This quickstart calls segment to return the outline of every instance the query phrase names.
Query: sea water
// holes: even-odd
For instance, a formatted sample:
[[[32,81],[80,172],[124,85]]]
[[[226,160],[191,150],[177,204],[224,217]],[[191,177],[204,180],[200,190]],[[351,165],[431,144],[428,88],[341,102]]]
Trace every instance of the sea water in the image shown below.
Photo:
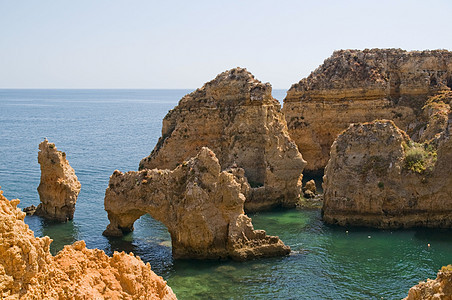
[[[161,134],[161,123],[163,118],[189,90],[0,90],[0,184],[7,199],[20,198],[20,208],[39,203],[39,197],[36,189],[40,179],[40,168],[37,161],[38,145],[45,137],[60,150],[66,152],[68,160],[82,184],[73,221],[61,224],[47,221],[37,217],[26,217],[25,221],[37,236],[49,235],[53,240],[51,250],[54,254],[65,246],[83,238],[89,248],[99,248],[110,254],[114,251],[132,252],[151,264],[153,270],[167,280],[179,299],[397,299],[405,297],[410,287],[427,278],[434,278],[440,266],[452,263],[452,230],[411,229],[407,230],[382,230],[334,227],[323,224],[319,210],[282,210],[251,214],[256,229],[265,229],[270,235],[277,235],[294,250],[290,256],[245,262],[173,260],[171,254],[171,240],[165,226],[145,214],[135,224],[135,231],[121,238],[107,238],[101,235],[109,221],[103,207],[103,201],[109,178],[115,169],[122,171],[137,170],[139,161],[151,152]],[[274,96],[281,101],[285,95],[285,90],[273,90]]]

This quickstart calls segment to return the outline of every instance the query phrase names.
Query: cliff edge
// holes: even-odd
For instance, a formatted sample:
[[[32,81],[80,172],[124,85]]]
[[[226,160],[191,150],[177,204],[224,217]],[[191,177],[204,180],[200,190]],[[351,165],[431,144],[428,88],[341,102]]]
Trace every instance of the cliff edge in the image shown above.
[[[307,163],[306,170],[322,170],[328,162],[331,145],[338,135],[352,123],[369,122],[378,119],[387,119],[392,121],[415,141],[419,141],[420,137],[419,131],[426,126],[426,119],[422,112],[422,108],[429,97],[440,91],[449,91],[452,87],[452,52],[444,50],[422,51],[406,51],[399,49],[368,49],[364,50],[343,50],[337,51],[306,78],[301,80],[290,88],[284,101],[283,111],[286,118],[289,132]]]
[[[20,201],[17,199],[8,201],[0,190],[0,298],[5,299],[125,299],[177,299],[164,280],[153,272],[149,264],[145,264],[136,256],[115,252],[113,257],[108,257],[103,251],[96,249],[87,249],[83,240],[66,247],[55,256],[50,255],[49,248],[51,241],[50,237],[37,238],[24,222],[25,214],[16,207]]]

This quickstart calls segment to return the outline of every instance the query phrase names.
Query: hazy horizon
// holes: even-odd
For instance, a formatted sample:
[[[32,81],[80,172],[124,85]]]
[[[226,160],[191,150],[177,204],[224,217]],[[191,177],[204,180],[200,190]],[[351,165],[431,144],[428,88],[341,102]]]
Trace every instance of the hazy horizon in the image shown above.
[[[447,0],[419,1],[332,1],[286,1],[275,4],[271,1],[230,1],[226,3],[209,1],[184,1],[163,2],[139,0],[132,2],[109,0],[90,1],[86,0],[74,1],[31,0],[17,1],[0,0],[0,89],[197,89],[223,71],[239,66],[246,68],[263,82],[271,82],[273,89],[286,90],[313,71],[337,49],[396,48],[415,50],[452,49],[448,23],[452,12],[452,2]]]

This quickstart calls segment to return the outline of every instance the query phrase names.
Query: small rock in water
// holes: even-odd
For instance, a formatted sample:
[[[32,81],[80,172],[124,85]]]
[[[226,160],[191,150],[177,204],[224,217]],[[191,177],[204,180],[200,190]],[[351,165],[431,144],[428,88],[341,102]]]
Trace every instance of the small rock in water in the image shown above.
[[[30,216],[34,215],[35,211],[36,211],[37,207],[33,205],[32,205],[28,207],[26,207],[22,210],[27,214],[25,215],[30,215]]]

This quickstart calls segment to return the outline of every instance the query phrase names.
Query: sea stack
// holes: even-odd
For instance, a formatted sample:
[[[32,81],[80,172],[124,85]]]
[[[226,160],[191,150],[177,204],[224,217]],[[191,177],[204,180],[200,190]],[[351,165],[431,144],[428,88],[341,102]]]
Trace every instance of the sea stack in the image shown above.
[[[132,254],[128,254],[115,252],[112,257],[108,257],[103,251],[96,249],[87,249],[83,240],[67,246],[55,256],[50,255],[49,246],[52,241],[48,236],[41,238],[35,237],[33,233],[24,222],[25,213],[16,207],[21,202],[17,199],[8,201],[0,190],[0,255],[0,298],[5,299],[159,299],[172,300],[177,298],[165,281],[151,270],[151,266]]]
[[[428,97],[442,90],[449,90],[452,86],[452,52],[444,50],[422,51],[409,52],[399,49],[368,49],[364,50],[341,50],[336,52],[306,78],[293,85],[289,90],[285,99],[283,111],[286,118],[290,135],[294,140],[307,163],[305,170],[310,171],[322,170],[328,162],[331,145],[338,135],[352,123],[368,122],[378,119],[393,120],[398,127],[403,130],[415,141],[419,141],[419,130],[425,127],[426,119],[422,113],[422,109]]]
[[[220,74],[214,79],[195,91],[183,97],[177,106],[168,113],[163,120],[162,135],[151,154],[140,162],[139,169],[174,169],[177,165],[190,158],[196,156],[203,146],[208,147],[216,154],[222,170],[235,166],[243,168],[251,188],[245,204],[246,211],[255,211],[278,206],[294,207],[301,193],[302,170],[306,164],[288,133],[285,119],[280,110],[280,103],[271,96],[271,84],[261,82],[245,69],[235,68]]]
[[[54,143],[49,143],[46,138],[39,146],[38,161],[41,168],[41,179],[39,187],[37,188],[41,202],[37,208],[35,214],[52,220],[63,221],[72,220],[74,215],[76,201],[81,188],[81,185],[76,176],[74,170],[69,164],[66,158],[66,153],[57,150]]]
[[[352,225],[382,228],[402,228],[415,227],[452,228],[452,140],[450,136],[452,124],[451,114],[449,110],[448,126],[433,139],[423,143],[414,143],[405,132],[398,128],[392,121],[380,120],[369,123],[353,124],[336,139],[331,148],[331,156],[325,171],[323,187],[324,191],[323,220],[328,223],[346,226]]]
[[[218,160],[213,151],[203,146],[198,155],[180,164],[173,170],[144,169],[140,171],[132,171],[125,173],[115,171],[111,177],[105,196],[105,209],[108,213],[110,223],[103,234],[109,236],[120,236],[125,232],[133,230],[133,224],[139,217],[147,213],[166,226],[171,236],[173,257],[177,259],[210,259],[231,258],[237,260],[243,260],[264,257],[287,255],[291,250],[277,237],[269,236],[262,230],[254,230],[250,218],[244,214],[245,195],[242,193],[250,189],[242,168],[233,168],[226,171],[222,171]]]

